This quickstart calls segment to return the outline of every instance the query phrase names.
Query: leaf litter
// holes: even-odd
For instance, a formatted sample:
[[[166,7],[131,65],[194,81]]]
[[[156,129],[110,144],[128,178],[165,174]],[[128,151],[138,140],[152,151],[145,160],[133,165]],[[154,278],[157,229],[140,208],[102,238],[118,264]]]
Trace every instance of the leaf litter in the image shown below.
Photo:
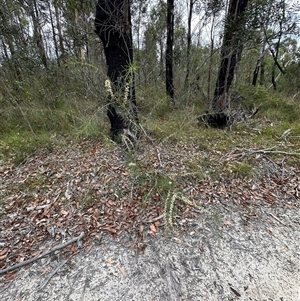
[[[238,205],[246,221],[257,218],[255,208],[259,208],[262,204],[284,208],[299,208],[300,174],[298,166],[283,166],[281,158],[271,158],[266,154],[258,155],[257,151],[250,154],[255,173],[252,177],[236,177],[230,173],[228,162],[238,162],[244,160],[243,156],[229,154],[225,155],[217,151],[205,151],[195,144],[170,143],[160,144],[144,143],[142,148],[133,153],[126,153],[121,147],[107,148],[100,142],[84,141],[73,145],[67,150],[44,151],[32,156],[19,166],[5,165],[0,169],[0,269],[4,269],[15,264],[42,253],[46,243],[52,247],[69,238],[85,232],[84,247],[89,251],[94,240],[101,240],[102,235],[109,234],[116,238],[126,233],[133,237],[133,247],[143,251],[143,238],[148,234],[155,236],[164,225],[163,220],[163,202],[169,192],[181,192],[198,206],[206,207],[221,204],[226,206],[231,204]],[[187,230],[186,221],[198,217],[201,212],[186,204],[178,202],[175,209],[174,220],[179,231]],[[66,257],[77,252],[74,246],[65,249]],[[232,227],[232,221],[226,220],[223,225],[227,228]],[[10,273],[5,280],[10,281],[13,277]],[[119,271],[125,275],[125,270],[120,266]]]

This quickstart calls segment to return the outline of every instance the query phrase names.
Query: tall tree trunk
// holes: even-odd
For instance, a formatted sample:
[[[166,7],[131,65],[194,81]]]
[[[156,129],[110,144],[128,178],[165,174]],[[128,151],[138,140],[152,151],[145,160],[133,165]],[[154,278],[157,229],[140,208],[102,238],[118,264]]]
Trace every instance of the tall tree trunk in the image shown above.
[[[282,31],[280,31],[280,34],[277,42],[275,45],[275,51],[270,45],[270,51],[272,55],[274,62],[272,68],[272,81],[273,89],[276,90],[277,90],[276,77],[275,75],[276,71],[276,67],[278,67],[278,68],[283,75],[285,72],[282,66],[279,64],[278,59],[279,51],[281,40]],[[280,22],[280,27],[282,27],[282,22]]]
[[[166,55],[166,91],[172,102],[174,103],[174,94],[173,73],[173,54],[174,32],[174,0],[167,0],[167,34]]]
[[[61,26],[60,21],[60,17],[58,5],[57,0],[54,3],[55,14],[56,24],[57,31],[58,35],[59,47],[60,51],[60,55],[63,57],[65,53],[64,41]]]
[[[130,107],[127,117],[117,111],[124,103],[125,99],[110,99],[110,102],[107,113],[111,123],[111,131],[113,140],[117,140],[119,135],[126,130],[131,128],[134,124],[138,123],[137,109],[136,105],[134,76],[132,68],[133,56],[133,47],[131,27],[131,20],[129,0],[98,0],[95,23],[96,32],[103,44],[107,67],[107,74],[112,84],[113,93],[117,91],[122,92],[118,94],[124,95],[125,91],[128,90],[128,96]]]
[[[265,55],[267,51],[266,47],[265,49],[265,45],[264,43],[262,50],[262,52],[260,56],[257,61],[255,69],[253,73],[252,85],[255,86],[256,86],[259,74],[261,73],[263,62]]]
[[[185,83],[184,85],[186,89],[189,87],[189,83],[190,67],[190,62],[191,44],[192,39],[191,30],[192,17],[194,2],[195,4],[195,0],[190,0],[189,4],[188,23],[187,41],[186,66],[186,72]]]
[[[47,2],[48,6],[50,21],[52,33],[54,46],[56,56],[58,64],[59,66],[59,56],[58,45],[56,37],[54,21],[52,11],[51,2],[48,0]]]
[[[40,58],[46,70],[48,70],[48,62],[45,47],[43,38],[42,33],[42,29],[40,25],[39,9],[38,6],[37,0],[32,0],[28,2],[28,8],[30,12],[31,18],[32,16],[34,36]]]
[[[22,80],[21,74],[21,70],[20,66],[16,60],[15,59],[16,50],[19,43],[14,42],[14,36],[12,32],[8,29],[12,28],[10,22],[9,14],[7,10],[7,5],[4,0],[3,7],[0,8],[0,21],[4,30],[1,30],[3,50],[11,70],[14,76],[16,76],[18,80]],[[9,49],[9,54],[8,52]]]
[[[75,24],[74,31],[74,45],[75,51],[77,58],[85,62],[86,56],[84,45],[84,37],[83,37],[81,25],[79,21],[79,12],[77,8],[75,8],[74,17]]]
[[[249,0],[230,0],[224,31],[224,35],[223,42],[221,50],[221,61],[215,90],[214,95],[212,102],[212,107],[215,112],[221,112],[226,108],[227,104],[227,94],[229,90],[231,84],[234,77],[235,68],[242,50],[242,38],[244,26],[245,23],[243,18],[243,14],[245,11]]]
[[[211,101],[210,103],[211,95],[211,90],[212,84],[211,80],[212,76],[213,56],[214,52],[214,37],[215,19],[215,14],[214,12],[212,19],[210,31],[210,47],[209,64],[207,82],[207,98],[209,107],[209,111],[211,108]]]
[[[264,85],[265,83],[265,68],[266,64],[265,60],[262,60],[260,68],[260,82],[259,80],[260,85]]]

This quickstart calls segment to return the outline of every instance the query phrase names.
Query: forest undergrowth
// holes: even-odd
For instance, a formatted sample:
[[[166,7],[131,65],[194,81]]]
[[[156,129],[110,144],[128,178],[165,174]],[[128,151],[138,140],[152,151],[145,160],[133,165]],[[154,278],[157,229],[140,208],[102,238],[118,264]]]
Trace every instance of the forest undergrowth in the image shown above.
[[[187,221],[197,217],[205,208],[228,202],[238,205],[247,220],[256,218],[255,211],[261,203],[288,208],[299,207],[300,119],[299,101],[276,95],[261,87],[244,89],[243,101],[233,105],[233,109],[240,114],[247,114],[253,107],[258,108],[258,112],[253,118],[235,122],[224,130],[213,129],[197,123],[197,118],[205,109],[205,101],[177,103],[175,107],[168,103],[161,92],[146,87],[138,96],[139,111],[143,132],[141,138],[133,148],[115,144],[109,138],[108,118],[104,115],[105,104],[99,100],[99,94],[88,86],[78,86],[77,90],[70,88],[66,90],[56,79],[44,86],[39,82],[23,83],[16,87],[6,86],[6,98],[1,99],[2,107],[0,170],[1,185],[0,194],[0,251],[2,269],[42,253],[41,245],[47,241],[55,244],[70,237],[85,233],[84,247],[89,248],[91,241],[98,240],[106,233],[117,236],[127,233],[132,237],[132,246],[142,253],[144,235],[154,235],[163,229],[173,230],[173,235],[187,230]],[[67,256],[78,251],[71,247],[64,250]],[[14,275],[6,274],[8,279]]]

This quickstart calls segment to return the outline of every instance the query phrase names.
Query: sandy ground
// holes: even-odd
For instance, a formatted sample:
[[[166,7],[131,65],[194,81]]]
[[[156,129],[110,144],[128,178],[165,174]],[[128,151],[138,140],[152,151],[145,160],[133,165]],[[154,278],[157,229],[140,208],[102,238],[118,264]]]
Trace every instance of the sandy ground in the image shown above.
[[[66,263],[60,253],[54,254],[35,263],[29,268],[20,270],[15,280],[8,283],[4,282],[4,277],[0,278],[0,301],[40,301],[44,300],[67,301],[124,301],[129,300],[144,301],[189,300],[222,301],[231,300],[264,301],[300,301],[300,212],[296,209],[287,209],[264,206],[259,207],[248,221],[235,205],[218,205],[206,209],[197,220],[189,220],[189,230],[182,234],[171,234],[162,233],[154,237],[149,234],[144,241],[145,247],[143,255],[128,247],[132,242],[130,236],[114,239],[106,236],[87,253],[82,251]]]

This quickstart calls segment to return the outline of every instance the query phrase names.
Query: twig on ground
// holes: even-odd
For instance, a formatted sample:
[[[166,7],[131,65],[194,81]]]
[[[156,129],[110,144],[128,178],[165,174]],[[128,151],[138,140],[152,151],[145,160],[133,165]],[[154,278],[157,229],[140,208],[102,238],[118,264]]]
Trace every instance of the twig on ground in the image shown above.
[[[26,210],[28,211],[39,210],[43,209],[47,209],[52,205],[48,204],[44,204],[44,205],[35,206],[27,207]]]
[[[245,150],[235,149],[230,152],[231,153],[226,154],[223,158],[226,158],[226,161],[229,161],[233,159],[242,159],[247,156],[250,156],[256,154],[280,154],[290,156],[300,156],[300,153],[296,152],[289,152],[277,150],[274,150],[274,146],[273,148],[259,149],[249,149]],[[239,151],[241,152],[236,152]]]
[[[15,265],[2,270],[0,270],[0,275],[1,275],[19,268],[36,261],[58,250],[62,249],[71,244],[77,241],[78,241],[84,237],[84,232],[82,232],[79,236],[72,239],[63,244],[59,245],[58,246],[43,253],[42,254],[28,260],[26,260]]]
[[[165,214],[162,214],[157,217],[150,220],[145,221],[145,223],[152,223],[157,221],[163,218]]]
[[[51,279],[58,271],[58,270],[66,264],[68,260],[65,260],[61,262],[62,263],[58,265],[51,273],[43,283],[39,286],[38,290],[42,290],[48,283]]]
[[[160,155],[158,148],[155,148],[157,155],[158,160],[160,165],[160,167],[164,167],[163,166]]]
[[[281,224],[285,226],[286,226],[280,219],[271,213],[267,212],[267,214],[274,218],[276,220]]]

